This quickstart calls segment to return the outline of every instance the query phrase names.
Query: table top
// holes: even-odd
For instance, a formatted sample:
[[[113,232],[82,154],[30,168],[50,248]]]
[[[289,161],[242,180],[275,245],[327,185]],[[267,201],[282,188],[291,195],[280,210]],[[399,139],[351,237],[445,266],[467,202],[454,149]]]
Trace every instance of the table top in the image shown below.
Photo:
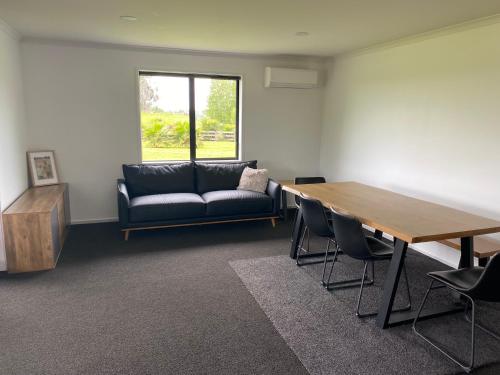
[[[417,243],[472,236],[500,232],[500,221],[472,214],[445,206],[410,197],[390,191],[355,182],[338,182],[336,183],[328,183],[297,185],[286,183],[282,184],[282,189],[296,195],[302,195],[319,200],[327,207],[354,216],[364,224],[394,236],[409,243]]]
[[[29,188],[15,201],[4,211],[3,215],[16,214],[39,213],[42,212],[50,212],[57,202],[57,199],[64,193],[67,188],[67,184],[63,183],[53,185]]]

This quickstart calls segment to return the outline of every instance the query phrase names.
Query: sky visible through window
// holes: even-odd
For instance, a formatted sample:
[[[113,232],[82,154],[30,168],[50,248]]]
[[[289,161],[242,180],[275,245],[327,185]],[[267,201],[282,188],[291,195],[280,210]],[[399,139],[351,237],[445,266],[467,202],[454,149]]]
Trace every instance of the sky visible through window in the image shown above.
[[[188,108],[186,102],[186,98],[189,98],[189,87],[184,77],[172,77],[168,80],[163,80],[153,79],[156,77],[153,76],[149,77],[145,77],[148,81],[152,88],[157,90],[158,98],[156,105],[166,112],[181,112]],[[198,78],[196,84],[195,100],[197,113],[201,113],[205,111],[207,107],[207,100],[209,95],[211,80]]]

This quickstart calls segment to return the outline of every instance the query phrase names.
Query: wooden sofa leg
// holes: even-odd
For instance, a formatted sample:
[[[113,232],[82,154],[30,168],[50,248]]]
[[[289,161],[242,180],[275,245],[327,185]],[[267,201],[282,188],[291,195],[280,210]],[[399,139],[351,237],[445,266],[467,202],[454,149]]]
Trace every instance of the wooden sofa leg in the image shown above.
[[[125,241],[128,241],[129,237],[130,230],[129,232],[129,230],[125,230],[124,233],[124,237]]]
[[[271,218],[271,221],[273,228],[276,226],[276,219],[275,218]]]

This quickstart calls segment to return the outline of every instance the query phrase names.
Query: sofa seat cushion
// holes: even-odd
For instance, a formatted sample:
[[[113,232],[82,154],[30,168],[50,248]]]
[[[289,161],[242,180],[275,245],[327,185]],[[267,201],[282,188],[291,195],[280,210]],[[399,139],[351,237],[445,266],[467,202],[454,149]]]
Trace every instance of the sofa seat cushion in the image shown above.
[[[205,202],[198,194],[190,193],[172,193],[168,194],[159,194],[135,197],[130,200],[129,213],[130,221],[135,222],[156,221],[180,219],[192,218],[205,216]]]
[[[224,216],[248,214],[263,213],[272,211],[273,203],[272,198],[264,193],[241,190],[221,190],[219,191],[213,191],[202,194],[202,197],[206,203],[206,214],[210,216]]]

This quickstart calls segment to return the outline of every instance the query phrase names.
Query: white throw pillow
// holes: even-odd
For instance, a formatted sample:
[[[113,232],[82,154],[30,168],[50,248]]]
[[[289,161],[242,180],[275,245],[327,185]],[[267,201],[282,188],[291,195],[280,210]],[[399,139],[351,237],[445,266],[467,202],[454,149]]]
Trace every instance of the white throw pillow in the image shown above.
[[[257,169],[246,167],[243,171],[240,179],[239,186],[236,188],[239,190],[246,190],[259,192],[263,193],[266,191],[269,177],[268,170],[266,169]]]

